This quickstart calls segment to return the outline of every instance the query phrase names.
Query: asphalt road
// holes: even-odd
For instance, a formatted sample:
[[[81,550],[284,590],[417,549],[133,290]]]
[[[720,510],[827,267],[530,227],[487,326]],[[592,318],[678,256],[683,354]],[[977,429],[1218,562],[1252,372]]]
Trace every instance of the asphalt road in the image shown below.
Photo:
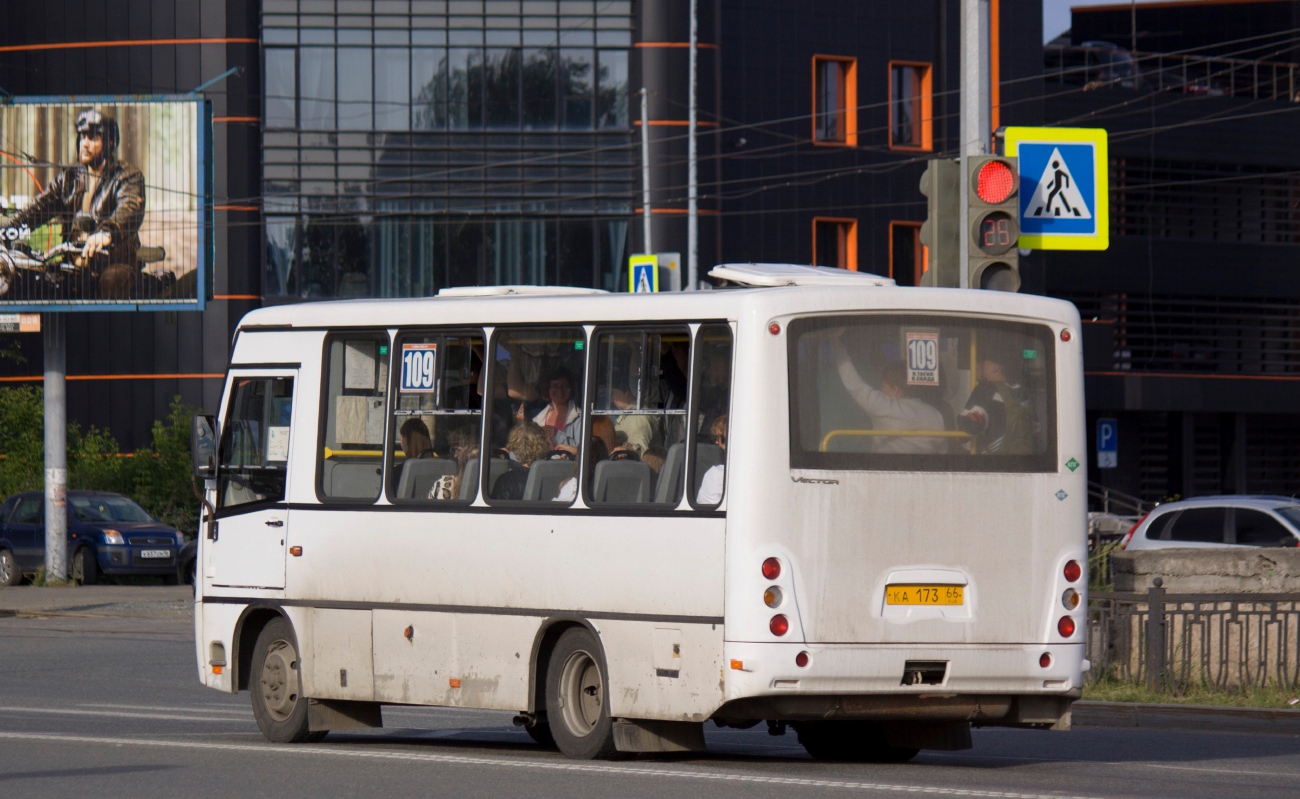
[[[686,757],[646,757],[620,762],[576,762],[540,749],[510,723],[511,714],[431,709],[384,708],[385,729],[359,734],[333,734],[317,745],[281,746],[264,741],[255,727],[246,695],[223,695],[197,685],[189,619],[174,607],[166,613],[112,617],[0,618],[0,796],[230,797],[244,795],[306,796],[539,797],[653,797],[686,793],[696,797],[904,796],[909,795],[1028,797],[1295,797],[1300,783],[1300,738],[1091,728],[1064,733],[977,729],[973,751],[924,754],[905,765],[846,765],[817,763],[807,758],[792,734],[773,738],[762,728],[746,731],[708,729],[709,754]]]

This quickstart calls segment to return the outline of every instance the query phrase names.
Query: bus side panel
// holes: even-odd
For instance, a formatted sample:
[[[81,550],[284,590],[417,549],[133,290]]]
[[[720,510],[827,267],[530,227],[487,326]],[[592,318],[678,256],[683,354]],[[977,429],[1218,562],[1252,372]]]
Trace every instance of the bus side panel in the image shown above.
[[[306,608],[302,625],[297,630],[301,655],[304,695],[314,698],[362,701],[375,700],[371,650],[372,613],[368,610],[351,610]]]
[[[529,663],[531,649],[542,619],[537,617],[388,610],[375,610],[373,628],[374,674],[374,696],[377,701],[419,705],[436,705],[507,710],[519,710],[528,707]]]
[[[604,650],[609,674],[611,714],[616,717],[699,722],[706,720],[723,701],[723,624],[597,620],[596,624]]]

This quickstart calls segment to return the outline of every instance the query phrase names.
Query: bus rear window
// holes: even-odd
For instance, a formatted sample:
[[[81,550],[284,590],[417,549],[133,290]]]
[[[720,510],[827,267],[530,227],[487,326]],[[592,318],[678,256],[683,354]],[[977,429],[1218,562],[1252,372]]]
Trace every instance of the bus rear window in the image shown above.
[[[874,315],[803,318],[790,323],[791,468],[929,471],[1044,472],[1056,471],[1054,335],[1045,325],[944,316]]]

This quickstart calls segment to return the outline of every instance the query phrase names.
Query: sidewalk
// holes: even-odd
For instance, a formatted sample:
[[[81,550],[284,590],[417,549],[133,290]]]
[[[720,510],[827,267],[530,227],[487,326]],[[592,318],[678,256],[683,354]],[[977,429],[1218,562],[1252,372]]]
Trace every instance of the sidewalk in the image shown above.
[[[1222,732],[1300,736],[1300,709],[1247,708],[1223,706],[1083,701],[1073,704],[1072,725],[1079,727],[1100,727]]]
[[[0,616],[36,616],[47,615],[97,617],[143,617],[188,618],[192,614],[193,600],[191,586],[131,586],[109,585],[52,587],[28,586],[0,589]]]

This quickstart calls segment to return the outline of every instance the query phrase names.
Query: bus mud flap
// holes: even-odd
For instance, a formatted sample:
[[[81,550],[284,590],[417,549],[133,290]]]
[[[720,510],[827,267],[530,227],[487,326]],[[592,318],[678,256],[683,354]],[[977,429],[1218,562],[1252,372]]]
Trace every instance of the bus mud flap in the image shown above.
[[[702,752],[706,750],[702,723],[649,720],[618,719],[612,724],[616,748],[620,752]]]
[[[339,731],[368,728],[381,728],[383,723],[379,703],[360,701],[330,700],[308,699],[308,723],[310,731]]]

